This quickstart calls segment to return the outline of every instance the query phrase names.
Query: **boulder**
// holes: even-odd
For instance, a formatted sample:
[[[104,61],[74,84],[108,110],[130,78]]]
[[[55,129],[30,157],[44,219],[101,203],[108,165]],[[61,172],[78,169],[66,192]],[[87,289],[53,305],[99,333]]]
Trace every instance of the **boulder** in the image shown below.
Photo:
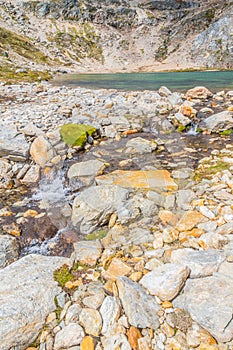
[[[30,153],[32,157],[36,164],[37,164],[42,168],[46,166],[46,164],[50,162],[55,155],[55,152],[52,146],[49,142],[44,136],[41,135],[37,137],[33,142],[30,149]]]
[[[67,175],[69,179],[70,186],[71,186],[73,190],[77,190],[81,188],[81,187],[88,186],[94,182],[94,180],[95,176],[100,175],[101,175],[105,167],[104,163],[98,160],[89,160],[87,161],[73,164],[69,169]]]
[[[104,186],[98,186],[89,188],[85,190],[76,197],[73,204],[72,216],[71,220],[73,225],[79,228],[81,233],[88,234],[94,231],[97,227],[102,225],[107,224],[112,214],[117,211],[121,209],[128,196],[128,191],[118,186],[110,185]]]
[[[218,113],[211,116],[205,119],[200,126],[205,129],[212,132],[219,132],[233,128],[233,112],[228,111],[224,111],[219,113]]]
[[[14,125],[7,125],[0,124],[0,157],[2,157],[9,156],[11,160],[18,161],[24,160],[27,158],[29,149],[29,145],[23,135],[19,133]]]
[[[172,300],[180,291],[189,275],[190,271],[188,267],[177,264],[169,264],[171,263],[159,266],[144,276],[143,277],[140,282],[143,286],[149,290],[150,294],[158,296],[162,300]]]
[[[1,350],[8,350],[15,347],[19,350],[23,350],[34,341],[44,324],[46,318],[49,313],[56,309],[54,302],[54,297],[61,291],[54,279],[53,274],[54,270],[58,268],[65,263],[67,263],[67,259],[58,257],[50,257],[38,255],[28,255],[8,266],[0,271],[0,338]]]
[[[136,137],[128,141],[126,145],[126,153],[131,153],[129,154],[136,153],[142,154],[146,153],[150,153],[157,149],[157,143],[154,141],[144,139],[140,137]]]
[[[174,263],[180,264],[184,266],[188,266],[190,269],[190,278],[196,278],[209,276],[214,274],[213,273],[217,271],[220,265],[225,259],[221,252],[213,249],[209,249],[204,251],[199,251],[188,248],[183,249],[178,249],[172,252],[171,257],[171,262]]]
[[[196,87],[187,91],[186,96],[187,99],[206,99],[212,96],[213,95],[212,92],[205,87],[201,86],[197,86],[199,87]]]
[[[89,125],[83,124],[65,124],[60,128],[60,132],[62,137],[62,139],[67,145],[74,146],[78,146],[83,147],[85,144],[87,140],[87,135],[92,136],[92,134],[96,132],[95,128]]]
[[[147,294],[145,289],[137,283],[132,281],[126,277],[119,277],[117,281],[117,285],[119,293],[119,297],[122,303],[125,312],[129,322],[132,326],[140,328],[151,328],[155,330],[159,327],[158,317],[157,313],[160,308],[159,304],[156,302],[155,298]]]
[[[215,273],[213,276],[209,277],[194,279],[190,279],[187,281],[182,294],[177,297],[173,302],[173,306],[179,308],[183,309],[189,312],[193,320],[200,324],[204,328],[219,342],[229,342],[233,337],[233,322],[232,318],[233,310],[233,277],[223,273]],[[229,270],[228,266],[227,270]]]

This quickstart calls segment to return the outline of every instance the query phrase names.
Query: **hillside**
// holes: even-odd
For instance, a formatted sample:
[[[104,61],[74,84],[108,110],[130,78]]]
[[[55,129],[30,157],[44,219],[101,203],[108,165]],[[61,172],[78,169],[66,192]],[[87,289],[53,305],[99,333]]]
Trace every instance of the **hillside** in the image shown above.
[[[41,70],[46,78],[47,71],[66,70],[74,70],[82,72],[125,71],[150,71],[172,69],[201,68],[233,68],[233,1],[213,1],[160,0],[156,1],[134,0],[129,1],[121,0],[106,0],[96,1],[78,0],[28,1],[9,0],[0,2],[0,56],[1,70],[0,77],[8,77],[12,67],[16,65],[18,74],[22,76],[37,69]]]

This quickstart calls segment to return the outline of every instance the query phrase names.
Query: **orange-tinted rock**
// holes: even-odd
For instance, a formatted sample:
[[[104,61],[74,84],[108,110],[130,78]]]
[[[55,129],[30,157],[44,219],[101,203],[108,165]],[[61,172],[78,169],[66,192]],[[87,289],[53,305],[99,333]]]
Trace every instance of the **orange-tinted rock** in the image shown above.
[[[189,106],[185,105],[181,107],[181,112],[184,116],[191,117],[195,116],[196,113],[191,106]]]
[[[85,336],[80,345],[80,350],[94,350],[95,345],[94,343],[94,339],[90,336]]]
[[[127,333],[128,340],[133,350],[138,350],[138,339],[142,338],[141,332],[139,331],[140,330],[134,327],[132,325]]]
[[[177,215],[173,214],[171,211],[167,210],[160,210],[158,214],[159,217],[163,224],[169,224],[173,226],[177,225],[178,219]]]
[[[195,228],[190,231],[186,231],[182,232],[179,234],[179,239],[181,243],[182,241],[182,243],[188,240],[186,239],[191,236],[191,237],[198,238],[205,232],[203,229],[202,229]]]
[[[54,151],[51,145],[43,136],[40,136],[36,138],[31,145],[30,152],[31,155],[34,161],[41,167],[45,167],[46,163],[50,161],[54,156]]]
[[[206,99],[212,96],[213,95],[211,91],[209,91],[206,87],[200,86],[198,87],[196,87],[187,91],[186,96],[186,97],[188,100],[193,99]]]
[[[172,308],[173,306],[171,302],[169,301],[166,301],[162,302],[162,307],[165,308]]]
[[[114,258],[111,262],[107,270],[104,274],[104,276],[107,280],[108,279],[115,281],[119,276],[128,276],[131,271],[133,269],[121,260],[117,258]]]
[[[117,170],[109,174],[97,177],[96,180],[98,184],[113,184],[118,185],[125,188],[140,188],[151,189],[155,188],[163,190],[177,190],[178,186],[171,177],[169,172],[165,170],[151,170],[145,171],[141,170],[137,171],[131,171]]]
[[[29,209],[25,212],[24,211],[23,217],[25,218],[30,217],[34,217],[39,213],[37,211],[30,209]]]
[[[210,345],[216,345],[217,343],[216,341],[207,330],[203,329],[202,329],[199,334],[199,338],[202,344],[203,343]]]
[[[193,211],[190,210],[190,211],[185,212],[183,216],[181,218],[176,226],[176,229],[181,232],[183,231],[187,231],[191,230],[197,225],[202,222],[205,218],[201,213],[195,210]]]

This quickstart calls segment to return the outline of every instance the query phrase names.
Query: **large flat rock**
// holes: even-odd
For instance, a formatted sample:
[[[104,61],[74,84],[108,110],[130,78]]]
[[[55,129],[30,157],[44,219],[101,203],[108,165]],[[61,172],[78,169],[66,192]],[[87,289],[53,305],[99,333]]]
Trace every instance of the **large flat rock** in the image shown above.
[[[194,279],[190,279],[187,281],[184,289],[182,295],[178,296],[173,302],[173,306],[183,309],[189,312],[193,320],[200,324],[204,328],[211,333],[212,336],[216,338],[220,342],[229,342],[233,337],[233,279],[231,274],[230,278],[227,274],[221,273],[215,273],[213,276],[209,277]]]
[[[175,182],[171,177],[169,172],[165,170],[145,170],[131,171],[118,170],[106,175],[100,176],[95,179],[98,184],[113,184],[118,185],[125,188],[142,188],[148,189],[171,190],[177,190],[178,186]]]
[[[42,328],[46,317],[50,312],[56,309],[54,302],[54,297],[61,291],[53,277],[53,272],[67,261],[67,259],[58,257],[47,257],[39,255],[29,255],[2,269],[0,273],[0,350],[8,350],[12,348],[17,348],[17,350],[24,350],[29,344],[33,342]]]

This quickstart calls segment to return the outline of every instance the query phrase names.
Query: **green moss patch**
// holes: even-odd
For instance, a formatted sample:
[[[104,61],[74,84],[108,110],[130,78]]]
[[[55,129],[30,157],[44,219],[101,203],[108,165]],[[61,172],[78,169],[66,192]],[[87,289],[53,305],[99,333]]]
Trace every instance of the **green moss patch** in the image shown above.
[[[221,171],[229,169],[230,165],[230,164],[223,161],[218,161],[218,162],[213,164],[209,163],[204,163],[200,166],[198,168],[195,173],[194,177],[194,181],[195,180],[199,182],[203,179],[205,178],[207,179],[211,179],[212,177],[212,176]]]
[[[228,129],[230,130],[225,130],[221,132],[220,131],[220,135],[225,136],[230,136],[232,134],[233,130],[233,129]]]
[[[88,241],[93,240],[101,239],[103,238],[107,235],[108,231],[104,230],[99,230],[87,235],[86,238],[86,240],[90,240]]]
[[[74,279],[74,277],[70,271],[68,265],[65,264],[58,269],[54,271],[54,280],[58,282],[59,285],[63,288],[64,288],[66,283],[69,281],[75,280]]]
[[[93,127],[85,124],[64,124],[60,129],[60,133],[62,137],[62,139],[67,145],[84,147],[86,142],[87,138],[88,135],[92,136],[96,131],[97,130]]]
[[[0,61],[0,81],[8,83],[26,82],[34,82],[44,80],[48,80],[52,78],[52,75],[47,71],[29,70],[28,68],[24,73],[24,71],[16,73],[18,67],[13,66],[6,63],[3,64],[2,65]]]
[[[4,28],[0,27],[0,54],[1,54],[5,51],[12,50],[19,55],[31,61],[33,61],[37,63],[48,64],[48,60],[47,56],[43,54],[40,50],[36,48],[29,38],[18,35]]]

